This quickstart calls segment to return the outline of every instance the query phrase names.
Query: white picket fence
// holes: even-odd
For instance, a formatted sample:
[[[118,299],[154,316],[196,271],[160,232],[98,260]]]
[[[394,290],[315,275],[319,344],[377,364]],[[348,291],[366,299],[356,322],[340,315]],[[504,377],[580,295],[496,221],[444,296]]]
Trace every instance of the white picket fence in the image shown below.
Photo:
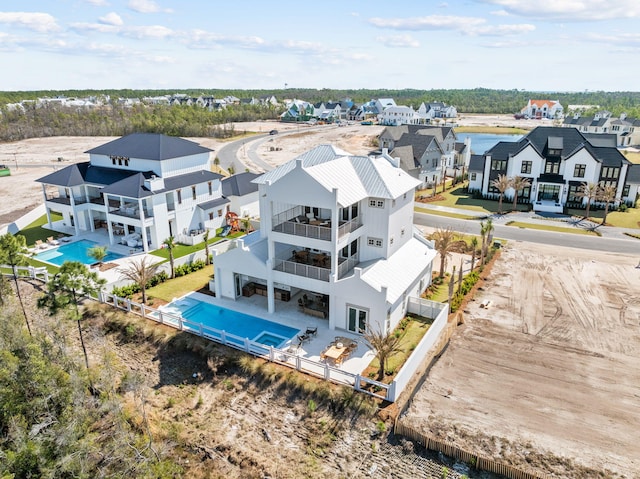
[[[22,278],[27,277],[33,279],[37,279],[45,282],[45,283],[49,281],[49,274],[46,267],[22,266],[16,266],[15,269],[17,276]],[[13,276],[12,266],[8,265],[0,265],[0,269],[2,269],[2,274],[6,276]],[[9,272],[4,271],[8,270]]]

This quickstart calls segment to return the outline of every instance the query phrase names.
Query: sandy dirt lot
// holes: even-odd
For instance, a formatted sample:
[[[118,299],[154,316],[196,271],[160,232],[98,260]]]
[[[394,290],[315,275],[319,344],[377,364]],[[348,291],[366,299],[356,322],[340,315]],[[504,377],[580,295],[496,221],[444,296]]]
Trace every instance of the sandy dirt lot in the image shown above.
[[[636,257],[556,247],[550,252],[542,246],[521,243],[509,245],[496,263],[489,279],[466,311],[466,322],[453,337],[449,347],[431,371],[407,413],[407,418],[414,426],[496,459],[523,466],[529,465],[558,477],[594,477],[593,469],[600,471],[608,470],[622,477],[640,477],[640,406],[640,271]],[[480,302],[491,300],[489,309],[480,308]]]

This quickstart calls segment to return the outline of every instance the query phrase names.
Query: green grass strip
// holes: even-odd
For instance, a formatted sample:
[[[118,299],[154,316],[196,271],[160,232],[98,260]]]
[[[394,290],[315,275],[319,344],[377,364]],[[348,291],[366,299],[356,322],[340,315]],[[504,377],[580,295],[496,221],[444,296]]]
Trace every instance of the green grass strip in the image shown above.
[[[527,229],[531,229],[549,231],[566,233],[588,235],[592,235],[601,236],[599,232],[595,231],[587,230],[579,228],[570,228],[554,226],[531,223],[512,221],[505,224],[508,226],[512,226]]]

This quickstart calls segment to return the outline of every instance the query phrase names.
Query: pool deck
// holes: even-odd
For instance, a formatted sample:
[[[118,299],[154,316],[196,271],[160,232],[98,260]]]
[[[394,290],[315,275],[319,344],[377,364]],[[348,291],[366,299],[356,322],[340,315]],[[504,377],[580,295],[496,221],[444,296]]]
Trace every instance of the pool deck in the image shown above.
[[[276,301],[276,313],[269,314],[267,310],[267,298],[262,296],[241,297],[236,300],[225,298],[218,298],[197,292],[193,292],[183,296],[201,301],[291,327],[299,330],[301,335],[308,328],[318,327],[317,334],[297,349],[297,356],[324,364],[319,355],[337,336],[346,337],[356,341],[358,346],[355,352],[339,366],[340,370],[354,374],[360,374],[370,363],[375,354],[368,347],[362,336],[341,329],[329,330],[328,325],[328,320],[317,318],[301,313],[298,308],[296,295],[288,302]],[[286,350],[290,347],[298,344],[296,336],[281,349]]]

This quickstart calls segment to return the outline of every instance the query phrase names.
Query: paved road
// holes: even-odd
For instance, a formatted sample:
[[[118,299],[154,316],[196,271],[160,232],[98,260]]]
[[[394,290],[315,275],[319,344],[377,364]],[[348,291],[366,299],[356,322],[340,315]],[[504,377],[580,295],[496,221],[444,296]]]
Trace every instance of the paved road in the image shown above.
[[[624,239],[545,231],[507,226],[494,223],[494,237],[515,241],[522,241],[603,251],[640,255],[640,241],[633,239]],[[414,223],[419,225],[436,228],[443,228],[450,227],[459,232],[480,235],[480,220],[465,220],[416,212],[414,216]]]

